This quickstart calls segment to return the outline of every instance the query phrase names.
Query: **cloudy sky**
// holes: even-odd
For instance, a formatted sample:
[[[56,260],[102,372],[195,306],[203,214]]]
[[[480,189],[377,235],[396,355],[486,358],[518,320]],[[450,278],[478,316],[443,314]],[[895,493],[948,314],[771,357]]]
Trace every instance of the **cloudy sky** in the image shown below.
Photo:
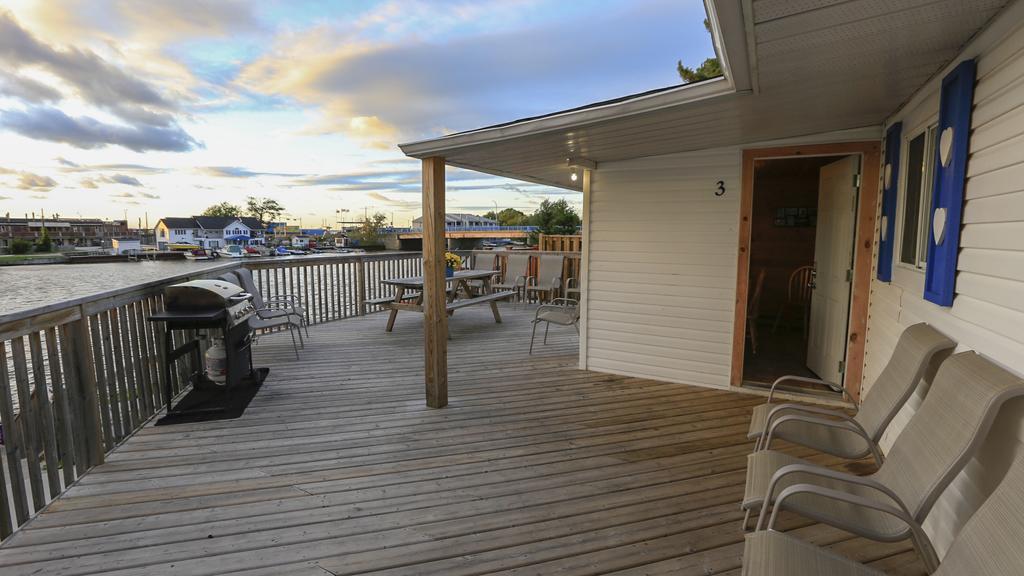
[[[148,212],[151,226],[160,216],[189,215],[220,201],[242,203],[247,195],[274,197],[287,208],[290,219],[309,227],[333,222],[341,209],[352,219],[366,210],[391,213],[399,226],[420,213],[418,163],[403,157],[395,144],[558,110],[676,83],[675,60],[698,63],[712,53],[701,0],[401,0],[387,1],[261,0],[0,0],[0,214],[57,213],[68,216],[128,217],[133,225]],[[578,194],[449,168],[448,211],[471,211],[513,207],[529,212],[544,198],[565,197],[578,204]]]

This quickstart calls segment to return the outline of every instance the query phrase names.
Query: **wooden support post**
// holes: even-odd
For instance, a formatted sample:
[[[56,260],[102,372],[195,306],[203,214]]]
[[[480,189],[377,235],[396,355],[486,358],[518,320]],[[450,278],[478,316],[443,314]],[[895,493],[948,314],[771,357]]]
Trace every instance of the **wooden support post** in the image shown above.
[[[580,257],[577,278],[578,282],[577,286],[580,290],[579,310],[580,314],[579,323],[580,336],[579,341],[579,368],[584,370],[588,368],[588,328],[589,306],[588,296],[589,288],[589,281],[591,206],[592,171],[588,169],[583,171],[583,195],[582,226],[580,240]]]
[[[445,163],[443,157],[430,157],[422,160],[423,258],[423,302],[426,402],[428,407],[441,408],[447,405],[447,326],[445,260]]]

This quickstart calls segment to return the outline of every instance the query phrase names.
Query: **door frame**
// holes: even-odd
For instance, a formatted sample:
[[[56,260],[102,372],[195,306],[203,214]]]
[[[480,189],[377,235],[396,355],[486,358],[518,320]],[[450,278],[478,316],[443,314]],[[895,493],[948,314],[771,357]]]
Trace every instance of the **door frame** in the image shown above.
[[[859,141],[853,142],[801,145],[743,150],[740,211],[738,227],[738,240],[736,290],[731,371],[730,380],[732,386],[741,386],[743,378],[750,262],[751,227],[754,187],[754,166],[756,160],[796,158],[807,157],[861,155],[861,182],[855,231],[854,267],[848,328],[846,360],[844,376],[845,387],[852,401],[859,404],[863,366],[871,275],[873,268],[873,256],[877,233],[876,225],[878,205],[881,141]]]

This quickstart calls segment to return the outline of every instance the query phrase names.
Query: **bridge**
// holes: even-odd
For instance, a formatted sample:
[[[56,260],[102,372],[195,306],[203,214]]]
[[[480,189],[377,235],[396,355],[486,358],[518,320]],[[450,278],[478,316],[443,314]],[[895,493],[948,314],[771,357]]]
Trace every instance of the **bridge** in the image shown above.
[[[445,232],[445,238],[454,239],[525,238],[539,229],[535,226],[447,226]],[[386,232],[396,234],[399,240],[423,239],[422,228],[391,228]]]

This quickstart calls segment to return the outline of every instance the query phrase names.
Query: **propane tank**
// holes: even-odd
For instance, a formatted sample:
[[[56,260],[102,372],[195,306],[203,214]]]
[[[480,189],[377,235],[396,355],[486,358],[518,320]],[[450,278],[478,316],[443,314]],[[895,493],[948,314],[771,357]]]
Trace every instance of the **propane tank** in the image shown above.
[[[227,353],[222,338],[214,338],[212,344],[207,350],[205,354],[205,367],[208,378],[218,384],[223,384],[226,382],[227,370]]]

